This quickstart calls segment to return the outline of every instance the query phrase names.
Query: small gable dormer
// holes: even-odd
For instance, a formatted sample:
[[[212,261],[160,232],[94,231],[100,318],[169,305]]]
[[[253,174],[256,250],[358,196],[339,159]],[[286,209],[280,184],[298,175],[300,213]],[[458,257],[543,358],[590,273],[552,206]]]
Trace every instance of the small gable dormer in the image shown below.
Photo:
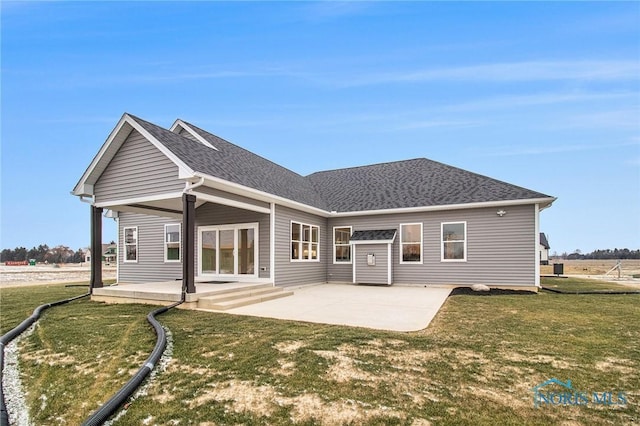
[[[213,145],[208,141],[201,136],[191,128],[188,124],[178,118],[171,127],[169,130],[183,137],[193,140],[217,151],[219,149]]]

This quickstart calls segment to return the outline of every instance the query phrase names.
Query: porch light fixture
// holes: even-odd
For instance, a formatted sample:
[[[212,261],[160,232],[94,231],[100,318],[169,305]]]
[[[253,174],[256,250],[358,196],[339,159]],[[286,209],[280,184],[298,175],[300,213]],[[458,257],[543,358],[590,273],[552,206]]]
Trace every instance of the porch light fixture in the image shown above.
[[[498,216],[501,217],[502,217],[508,213],[504,210],[498,210],[497,213]]]

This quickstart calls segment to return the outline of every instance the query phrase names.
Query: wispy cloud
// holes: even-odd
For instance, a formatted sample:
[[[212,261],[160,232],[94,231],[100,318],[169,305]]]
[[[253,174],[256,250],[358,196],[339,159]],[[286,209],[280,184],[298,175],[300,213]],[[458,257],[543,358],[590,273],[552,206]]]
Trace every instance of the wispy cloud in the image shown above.
[[[580,61],[531,61],[484,64],[450,67],[430,68],[415,70],[402,70],[382,73],[368,74],[362,74],[358,76],[335,81],[337,85],[348,87],[396,83],[413,83],[439,81],[500,82],[513,82],[567,80],[590,81],[637,80],[640,73],[640,61],[609,61],[584,60]]]
[[[601,111],[577,115],[571,117],[562,123],[559,127],[574,128],[600,128],[604,127],[609,128],[631,128],[640,129],[640,108],[626,109],[607,111]]]
[[[414,121],[410,121],[397,127],[400,130],[423,129],[443,127],[465,128],[472,127],[476,127],[481,126],[486,124],[486,122],[478,120],[456,120],[453,119],[449,120],[432,120]]]
[[[599,150],[638,145],[638,143],[633,141],[624,141],[626,142],[595,144],[559,144],[551,146],[547,146],[541,145],[532,147],[518,146],[502,146],[491,149],[483,149],[482,156],[493,157],[521,156],[551,154],[558,153],[575,152]]]
[[[519,95],[511,95],[491,97],[453,104],[445,105],[441,106],[441,110],[450,111],[463,111],[478,110],[485,111],[489,109],[508,109],[532,106],[572,103],[579,103],[626,99],[638,99],[638,93],[627,91],[592,92],[584,91],[570,91],[568,92],[554,92],[538,93]]]

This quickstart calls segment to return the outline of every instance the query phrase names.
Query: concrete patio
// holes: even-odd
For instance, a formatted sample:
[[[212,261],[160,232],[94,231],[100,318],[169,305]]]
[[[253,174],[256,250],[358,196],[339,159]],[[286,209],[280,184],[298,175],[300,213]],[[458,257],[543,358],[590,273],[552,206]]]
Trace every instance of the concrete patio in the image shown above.
[[[445,287],[403,286],[399,285],[387,286],[369,286],[346,284],[319,284],[295,289],[293,296],[229,310],[226,313],[327,324],[342,325],[405,332],[422,330],[428,326],[453,289]]]
[[[320,284],[289,289],[277,287],[267,283],[230,282],[226,283],[196,283],[196,293],[187,294],[186,301],[180,308],[317,323],[352,326],[404,332],[421,330],[427,327],[449,295],[453,288],[396,285],[390,286],[373,286],[346,284]],[[159,305],[166,305],[179,301],[181,296],[181,281],[169,281],[140,284],[123,284],[94,289],[92,300],[109,303],[139,303]]]

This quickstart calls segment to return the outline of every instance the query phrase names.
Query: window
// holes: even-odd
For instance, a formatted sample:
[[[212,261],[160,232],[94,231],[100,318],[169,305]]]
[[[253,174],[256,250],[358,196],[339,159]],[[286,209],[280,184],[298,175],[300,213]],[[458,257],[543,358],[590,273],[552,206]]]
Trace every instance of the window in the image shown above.
[[[442,223],[442,261],[466,261],[466,222],[454,222],[450,223]]]
[[[422,223],[415,223],[413,224],[400,224],[400,241],[401,259],[400,263],[422,263],[422,242],[423,230]]]
[[[124,262],[137,262],[138,258],[138,227],[126,227],[123,229],[124,235],[125,255]]]
[[[351,263],[351,250],[350,237],[352,233],[352,227],[333,227],[334,237],[334,263]]]
[[[319,227],[317,226],[299,223],[295,222],[291,222],[291,261],[319,261]]]
[[[181,229],[181,224],[165,224],[165,262],[179,262],[180,260]]]

